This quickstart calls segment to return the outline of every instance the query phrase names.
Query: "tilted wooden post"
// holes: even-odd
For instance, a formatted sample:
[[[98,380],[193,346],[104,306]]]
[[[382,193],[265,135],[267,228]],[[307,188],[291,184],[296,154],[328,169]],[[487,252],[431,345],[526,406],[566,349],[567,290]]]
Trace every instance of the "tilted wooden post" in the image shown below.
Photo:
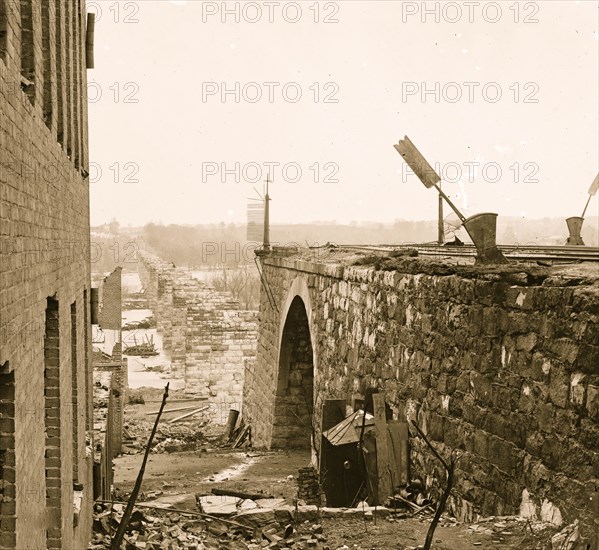
[[[146,465],[153,439],[163,410],[168,396],[169,383],[167,383],[163,396],[163,400],[145,450],[144,456],[140,470],[122,518],[116,533],[111,542],[111,550],[119,550],[123,538],[139,492],[141,488]]]
[[[373,398],[374,418],[376,446],[378,484],[378,504],[382,505],[391,494],[392,489],[391,484],[391,474],[389,464],[389,454],[387,429],[386,410],[384,394],[380,393],[373,393]]]

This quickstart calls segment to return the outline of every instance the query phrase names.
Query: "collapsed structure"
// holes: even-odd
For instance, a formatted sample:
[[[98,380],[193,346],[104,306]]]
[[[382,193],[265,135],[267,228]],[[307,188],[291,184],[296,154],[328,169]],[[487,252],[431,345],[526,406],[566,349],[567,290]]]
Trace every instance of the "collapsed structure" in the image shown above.
[[[89,172],[86,88],[85,1],[0,1],[0,548],[85,548],[90,537],[92,500],[92,410],[90,353]]]
[[[110,499],[112,494],[113,472],[113,459],[122,452],[124,421],[124,410],[128,394],[128,362],[122,353],[122,313],[121,266],[103,278],[100,286],[91,290],[93,295],[98,294],[97,319],[92,319],[94,334],[91,344],[97,344],[92,349],[94,412],[94,428],[96,435],[96,445],[94,449],[94,498]]]
[[[363,398],[366,388],[379,388],[398,420],[416,421],[445,457],[454,449],[461,453],[451,509],[458,518],[469,522],[482,515],[519,513],[557,523],[579,519],[591,526],[590,498],[597,499],[599,412],[599,278],[595,264],[544,267],[528,264],[481,267],[414,258],[361,257],[354,251],[277,249],[261,253],[264,281],[256,365],[244,388],[244,418],[252,427],[254,445],[276,447],[320,445],[321,411],[326,400],[344,400],[350,414],[352,402]],[[412,474],[439,488],[446,476],[419,436],[410,437]]]
[[[239,302],[227,293],[216,291],[213,287],[193,278],[189,271],[176,267],[147,252],[139,252],[138,272],[151,309],[156,317],[158,329],[162,335],[164,351],[171,356],[171,377],[184,379],[186,391],[208,398],[211,407],[210,415],[216,422],[225,423],[231,408],[239,410],[241,406],[245,370],[252,369],[255,356],[257,332],[257,312],[240,309]]]

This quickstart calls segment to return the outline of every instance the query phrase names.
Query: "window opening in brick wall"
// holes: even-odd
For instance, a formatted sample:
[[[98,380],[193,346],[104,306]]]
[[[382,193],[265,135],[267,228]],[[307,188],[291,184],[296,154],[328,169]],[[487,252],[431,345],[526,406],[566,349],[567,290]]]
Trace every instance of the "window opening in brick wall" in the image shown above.
[[[4,62],[6,59],[7,49],[7,45],[8,41],[7,36],[9,26],[8,25],[8,11],[7,0],[0,0],[0,57]]]
[[[14,383],[14,372],[3,372],[8,370],[8,362],[0,366],[0,548],[16,548],[16,531],[15,527],[16,517],[15,465],[15,423],[14,400],[15,396]]]
[[[73,2],[72,13],[72,19],[73,39],[72,43],[73,55],[73,61],[72,65],[73,69],[73,105],[74,131],[74,153],[73,162],[76,168],[80,169],[81,145],[81,112],[80,108],[81,86],[81,22],[80,18],[81,4],[80,0]]]
[[[58,301],[53,298],[47,298],[47,304],[45,322],[44,355],[45,370],[44,375],[45,425],[46,432],[45,441],[45,468],[47,521],[46,540],[46,548],[51,549],[60,549],[62,544],[61,527],[62,522],[61,501],[61,456],[60,401],[60,358],[59,335],[59,312]]]
[[[64,99],[63,95],[64,91],[64,78],[63,55],[63,42],[64,38],[61,25],[63,18],[62,0],[55,0],[55,31],[56,43],[55,60],[56,70],[57,92],[57,140],[62,147],[64,144]]]
[[[73,119],[74,114],[73,103],[73,61],[74,57],[73,52],[73,38],[72,34],[74,30],[71,27],[71,22],[73,6],[71,1],[65,3],[64,17],[65,28],[64,40],[65,56],[64,77],[66,88],[65,113],[66,113],[65,130],[66,153],[68,158],[72,159],[74,144]]]
[[[20,0],[21,26],[21,87],[25,92],[31,103],[34,104],[35,100],[35,52],[34,41],[33,18],[33,4],[31,0]]]
[[[78,460],[79,456],[78,449],[79,436],[78,423],[78,361],[77,316],[77,302],[71,303],[71,364],[72,398],[72,447],[73,481],[78,483]]]
[[[52,117],[53,113],[52,106],[52,65],[50,41],[51,17],[51,4],[49,0],[41,2],[42,10],[42,41],[43,63],[43,118],[46,125],[49,129],[52,129]]]
[[[85,385],[86,421],[87,419],[86,430],[93,430],[93,413],[91,399],[90,377],[89,344],[89,336],[90,332],[89,325],[90,322],[88,310],[88,293],[87,289],[83,289],[83,314],[84,336],[83,347],[84,345],[84,367]]]

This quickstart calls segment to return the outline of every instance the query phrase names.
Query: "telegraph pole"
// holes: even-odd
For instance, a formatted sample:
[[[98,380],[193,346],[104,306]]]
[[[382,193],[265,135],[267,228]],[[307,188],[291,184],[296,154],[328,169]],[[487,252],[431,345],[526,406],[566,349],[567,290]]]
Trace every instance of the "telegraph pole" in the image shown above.
[[[265,182],[266,184],[266,191],[264,201],[264,225],[263,248],[266,250],[270,250],[269,222],[269,203],[270,199],[269,194],[269,182],[270,184],[269,173]]]
[[[438,244],[443,246],[445,237],[444,234],[443,208],[443,198],[440,192],[438,198]],[[441,187],[441,183],[439,181],[439,188]]]

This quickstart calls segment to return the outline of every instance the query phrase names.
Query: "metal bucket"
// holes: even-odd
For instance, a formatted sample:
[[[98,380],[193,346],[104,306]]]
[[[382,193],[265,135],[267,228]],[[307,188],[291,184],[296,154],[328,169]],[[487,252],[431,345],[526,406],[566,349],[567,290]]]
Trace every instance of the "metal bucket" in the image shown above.
[[[477,250],[477,262],[484,263],[507,263],[507,260],[497,246],[496,241],[496,230],[497,214],[493,213],[480,213],[470,217],[463,222],[465,228],[475,245]]]
[[[569,232],[569,236],[566,242],[567,245],[586,246],[581,237],[581,231],[584,218],[580,217],[570,217],[565,220],[567,224]]]

